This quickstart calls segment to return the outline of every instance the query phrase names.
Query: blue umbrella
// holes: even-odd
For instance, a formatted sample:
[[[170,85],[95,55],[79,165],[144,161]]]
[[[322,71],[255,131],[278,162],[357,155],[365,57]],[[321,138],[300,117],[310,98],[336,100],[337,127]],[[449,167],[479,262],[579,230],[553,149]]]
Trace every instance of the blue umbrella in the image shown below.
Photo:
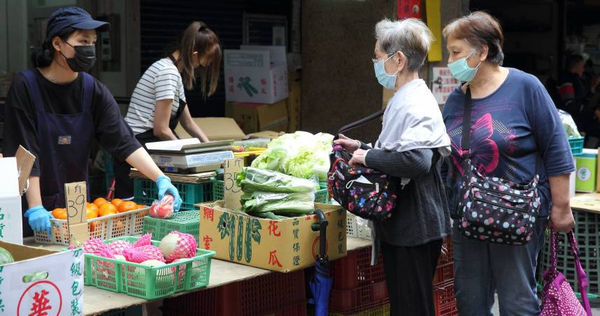
[[[332,278],[330,277],[329,264],[328,258],[326,252],[326,233],[328,222],[322,210],[316,208],[315,212],[317,215],[319,220],[320,240],[320,251],[317,257],[314,276],[310,281],[309,284],[310,289],[313,295],[313,298],[309,299],[309,303],[315,305],[315,316],[324,316],[328,315],[328,305],[330,293],[332,286]]]

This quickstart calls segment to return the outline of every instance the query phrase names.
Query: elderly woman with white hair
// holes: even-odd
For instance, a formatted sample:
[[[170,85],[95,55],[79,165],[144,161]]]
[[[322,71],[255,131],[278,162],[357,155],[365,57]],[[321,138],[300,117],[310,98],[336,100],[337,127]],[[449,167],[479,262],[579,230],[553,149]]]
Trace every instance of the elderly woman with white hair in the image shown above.
[[[404,184],[398,193],[397,205],[391,217],[384,221],[374,223],[376,240],[381,246],[392,315],[435,315],[432,282],[442,244],[442,238],[449,234],[450,226],[445,191],[438,167],[442,157],[450,153],[450,143],[437,102],[423,80],[419,78],[418,72],[425,60],[432,40],[431,33],[424,23],[415,19],[392,21],[386,19],[377,23],[375,29],[376,35],[374,67],[376,78],[383,87],[397,91],[388,103],[383,116],[382,130],[373,149],[359,141],[340,136],[335,142],[354,154],[349,164],[367,166],[393,176]]]

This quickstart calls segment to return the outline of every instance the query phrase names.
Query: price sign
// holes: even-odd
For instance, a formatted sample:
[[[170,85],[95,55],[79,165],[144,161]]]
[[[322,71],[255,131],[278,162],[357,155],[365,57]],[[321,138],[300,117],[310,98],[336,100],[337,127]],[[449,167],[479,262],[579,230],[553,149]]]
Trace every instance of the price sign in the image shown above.
[[[225,161],[224,174],[224,192],[225,208],[236,210],[241,208],[240,198],[243,193],[240,187],[237,185],[236,180],[237,175],[241,172],[243,168],[244,162],[243,158],[233,158]]]
[[[67,216],[70,240],[70,245],[79,246],[88,239],[89,235],[86,213],[86,204],[87,200],[86,195],[87,190],[86,186],[86,182],[76,182],[72,183],[66,183],[65,187]]]

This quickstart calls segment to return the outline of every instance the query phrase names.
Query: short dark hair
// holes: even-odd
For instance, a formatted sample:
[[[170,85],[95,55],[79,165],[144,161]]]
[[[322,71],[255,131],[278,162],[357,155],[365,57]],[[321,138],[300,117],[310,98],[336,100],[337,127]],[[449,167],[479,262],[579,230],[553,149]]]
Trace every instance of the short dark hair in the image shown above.
[[[499,22],[493,17],[487,13],[482,11],[477,11],[465,16],[457,19],[446,25],[443,31],[444,38],[447,38],[451,36],[458,39],[463,39],[478,49],[485,44],[488,48],[488,52],[486,61],[498,65],[502,65],[504,58],[503,50],[502,49],[504,38],[503,32]]]
[[[578,54],[571,54],[567,56],[566,61],[566,69],[569,70],[573,69],[575,66],[583,62],[584,62],[584,58],[582,55]]]
[[[53,38],[47,38],[43,43],[41,48],[34,49],[31,55],[31,59],[34,66],[35,67],[43,68],[48,66],[51,64],[55,54],[55,51],[52,42]],[[68,27],[63,29],[56,35],[64,41],[66,42],[70,35],[77,31],[77,30],[71,27]]]

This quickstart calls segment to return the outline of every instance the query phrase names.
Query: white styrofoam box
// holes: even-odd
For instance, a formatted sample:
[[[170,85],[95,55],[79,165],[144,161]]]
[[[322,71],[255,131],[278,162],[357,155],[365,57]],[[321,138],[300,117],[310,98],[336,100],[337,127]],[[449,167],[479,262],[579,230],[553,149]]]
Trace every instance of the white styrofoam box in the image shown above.
[[[0,158],[0,175],[2,175],[0,182],[0,240],[19,244],[23,244],[22,229],[22,218],[21,197],[19,193],[18,174],[17,163],[16,158],[12,157]]]
[[[244,46],[245,49],[235,50],[224,50],[224,65],[226,97],[226,102],[243,102],[265,104],[273,104],[288,97],[288,77],[286,59],[285,48],[269,46]]]
[[[81,248],[60,252],[24,246],[12,243],[0,242],[0,247],[4,248],[12,254],[16,262],[0,266],[0,315],[83,315],[83,297],[84,285],[83,274],[84,270],[83,259],[83,252]]]

